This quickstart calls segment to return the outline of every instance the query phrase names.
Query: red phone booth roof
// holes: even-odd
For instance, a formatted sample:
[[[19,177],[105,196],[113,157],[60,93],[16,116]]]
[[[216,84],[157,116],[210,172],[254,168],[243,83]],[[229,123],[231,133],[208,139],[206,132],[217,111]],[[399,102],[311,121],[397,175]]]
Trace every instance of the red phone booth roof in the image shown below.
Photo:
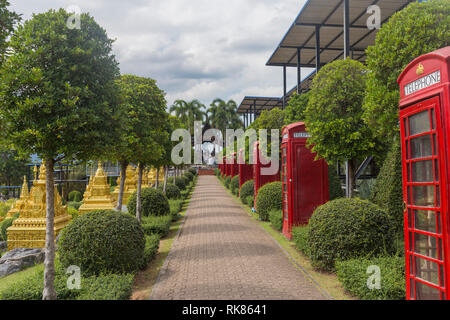
[[[450,65],[450,46],[447,46],[438,50],[425,54],[413,60],[403,71],[400,75],[397,81],[400,86],[400,92],[401,100],[409,100],[409,99],[430,91],[449,81]],[[440,72],[439,73],[438,78],[435,73]],[[436,81],[437,77],[440,81]]]

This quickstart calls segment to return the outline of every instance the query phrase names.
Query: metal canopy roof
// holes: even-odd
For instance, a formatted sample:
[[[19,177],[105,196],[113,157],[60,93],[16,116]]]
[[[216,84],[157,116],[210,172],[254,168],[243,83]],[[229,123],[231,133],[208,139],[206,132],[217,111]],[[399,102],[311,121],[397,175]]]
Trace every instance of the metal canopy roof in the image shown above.
[[[344,48],[344,0],[308,0],[275,51],[265,65],[272,66],[280,66],[297,67],[297,49],[301,47],[301,67],[315,67],[316,49],[316,27],[320,29],[320,57],[321,65],[331,62],[343,56]],[[385,22],[397,11],[407,6],[413,0],[350,0],[349,6],[350,26],[350,54],[353,59],[365,61],[365,49],[370,45],[374,45],[377,29],[369,30],[366,25],[368,17],[367,8],[372,5],[378,5],[381,10],[381,24]]]
[[[264,110],[270,110],[277,107],[282,107],[282,100],[278,97],[258,97],[246,96],[241,103],[238,109],[237,113],[244,113],[248,112],[252,113],[256,111],[256,113],[260,113]]]
[[[244,113],[248,112],[252,113],[255,103],[256,105],[256,113],[259,113],[263,110],[271,110],[277,107],[282,108],[283,103],[282,101],[282,97],[278,98],[274,97],[256,97],[246,96],[241,103],[238,109],[237,113]],[[302,81],[301,88],[301,92],[304,93],[310,90],[311,85],[314,77],[316,73],[313,71]],[[286,94],[288,99],[295,93],[297,92],[297,85]]]

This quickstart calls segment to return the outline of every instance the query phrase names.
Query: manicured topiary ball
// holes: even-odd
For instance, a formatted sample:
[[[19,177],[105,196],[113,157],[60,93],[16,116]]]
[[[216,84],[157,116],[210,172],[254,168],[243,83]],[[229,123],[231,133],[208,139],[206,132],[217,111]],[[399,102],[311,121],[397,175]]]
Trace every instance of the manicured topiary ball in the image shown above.
[[[62,265],[66,268],[73,265],[80,266],[83,276],[94,275],[98,275],[102,273],[131,273],[138,270],[141,265],[144,258],[145,240],[144,231],[139,223],[135,218],[120,212],[114,211],[94,211],[85,214],[72,221],[67,227],[63,229],[58,244],[59,259]]]
[[[231,179],[230,188],[233,194],[238,195],[239,191],[239,175],[235,176]]]
[[[75,190],[69,193],[68,198],[70,202],[80,202],[82,199],[82,195],[79,191]]]
[[[179,188],[175,185],[167,182],[165,194],[168,199],[178,199],[181,197],[181,193]],[[160,185],[158,189],[163,190],[163,185]]]
[[[184,177],[188,179],[189,182],[193,180],[194,179],[194,175],[189,171],[188,171],[184,173]]]
[[[161,189],[149,188],[145,188],[141,190],[142,215],[146,217],[151,215],[156,216],[166,215],[170,213],[170,208],[169,204],[168,199]],[[127,208],[129,213],[134,216],[136,215],[136,191],[130,197],[128,201]]]
[[[175,184],[180,190],[181,191],[186,189],[186,179],[182,177],[172,177],[168,179],[169,183]]]
[[[263,221],[268,221],[269,217],[269,212],[273,210],[282,210],[283,203],[282,186],[282,182],[273,182],[265,185],[259,189],[256,200],[256,207],[259,218]]]
[[[254,193],[254,183],[253,179],[244,183],[241,187],[239,196],[240,196],[242,202],[247,204],[249,205],[251,204],[246,203],[249,196],[253,197]]]
[[[327,203],[317,208],[310,219],[308,239],[309,243],[311,260],[314,267],[328,271],[334,271],[336,261],[360,257],[367,257],[385,253],[389,254],[394,252],[395,232],[395,228],[388,214],[376,205],[366,200],[341,198]]]

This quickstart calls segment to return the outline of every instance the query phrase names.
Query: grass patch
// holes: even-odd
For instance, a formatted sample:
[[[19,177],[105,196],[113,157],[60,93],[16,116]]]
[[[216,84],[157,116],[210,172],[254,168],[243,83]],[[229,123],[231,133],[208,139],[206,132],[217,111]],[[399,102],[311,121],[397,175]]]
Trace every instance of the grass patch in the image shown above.
[[[271,223],[269,222],[260,221],[258,214],[254,212],[246,205],[242,204],[240,200],[227,189],[225,189],[235,201],[237,203],[246,211],[249,216],[253,218],[254,222],[258,224],[272,236],[290,256],[289,259],[293,260],[305,270],[319,285],[331,295],[333,299],[340,300],[354,300],[355,298],[348,294],[340,282],[335,274],[317,271],[312,267],[310,259],[297,250],[294,243],[286,239],[283,234],[274,229]],[[293,263],[299,271],[304,272],[298,266]]]
[[[7,276],[0,279],[0,292],[1,292],[21,281],[27,278],[44,270],[44,265],[43,263],[28,268],[24,270],[12,274]]]

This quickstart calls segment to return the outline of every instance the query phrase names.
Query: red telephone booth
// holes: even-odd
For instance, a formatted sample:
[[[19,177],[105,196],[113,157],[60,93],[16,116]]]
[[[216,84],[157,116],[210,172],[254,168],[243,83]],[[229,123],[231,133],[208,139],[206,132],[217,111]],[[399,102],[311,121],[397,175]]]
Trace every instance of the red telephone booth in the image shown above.
[[[323,159],[315,161],[316,154],[311,152],[306,146],[309,135],[306,131],[304,122],[298,122],[290,125],[284,128],[282,134],[283,138],[281,147],[282,157],[283,208],[283,233],[288,239],[292,238],[291,233],[292,227],[300,225],[307,224],[314,210],[319,206],[329,201],[328,165]]]
[[[246,164],[243,155],[243,149],[241,149],[239,153],[239,188],[241,188],[244,183],[252,179],[253,177],[253,168],[251,164]]]
[[[254,169],[253,180],[254,178],[254,204],[256,209],[256,201],[258,192],[260,188],[266,184],[271,182],[280,181],[280,168],[278,168],[278,172],[272,175],[263,175],[261,172],[262,168],[268,168],[272,165],[270,163],[266,164],[262,163],[259,152],[259,140],[254,145],[253,153]],[[263,161],[266,162],[268,161]]]
[[[442,299],[449,299],[450,268],[448,204],[449,194],[450,166],[447,154],[450,150],[450,101],[449,96],[450,46],[419,57],[411,62],[397,79],[400,86],[400,116],[402,155],[404,203],[404,219],[407,299],[415,300]]]
[[[236,153],[234,153],[230,156],[232,161],[232,163],[230,163],[231,171],[230,173],[231,177],[232,178],[238,175],[239,175],[239,165],[238,165]]]

